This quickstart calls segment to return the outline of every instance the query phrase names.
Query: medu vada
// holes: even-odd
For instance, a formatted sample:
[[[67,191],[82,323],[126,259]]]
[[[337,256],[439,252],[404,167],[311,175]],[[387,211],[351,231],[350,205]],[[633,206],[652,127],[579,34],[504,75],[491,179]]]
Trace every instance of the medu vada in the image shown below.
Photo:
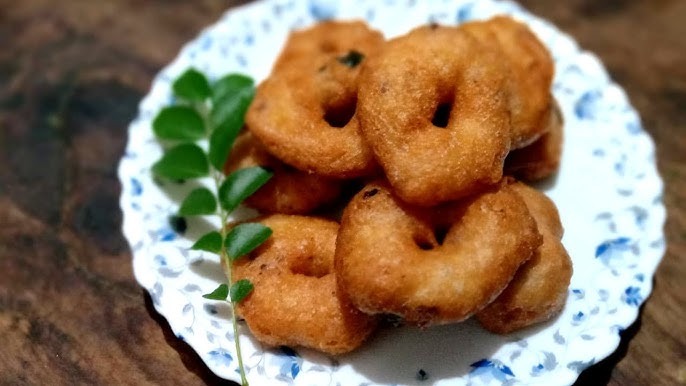
[[[550,93],[554,71],[554,63],[548,50],[532,31],[524,24],[516,21],[510,17],[500,16],[483,21],[476,21],[463,24],[460,28],[475,37],[485,45],[496,47],[502,52],[501,56],[509,71],[508,82],[512,128],[512,139],[511,148],[516,149],[529,145],[541,136],[551,112],[551,98]]]
[[[481,44],[469,34],[455,27],[432,25],[415,29],[403,36],[390,40],[378,54],[369,59],[361,73],[357,108],[363,134],[398,196],[408,203],[427,206],[464,197],[496,184],[502,177],[504,159],[510,148],[510,121],[506,85],[506,70],[498,50]]]
[[[390,314],[402,317],[406,323],[424,326],[462,321],[488,304],[506,287],[521,264],[528,260],[541,243],[541,237],[525,204],[510,186],[504,185],[454,203],[428,208],[414,206],[404,203],[395,196],[386,182],[375,182],[366,186],[354,197],[344,211],[338,236],[335,260],[335,268],[339,287],[346,293],[357,308],[369,314]]]
[[[476,318],[485,329],[496,333],[505,334],[551,318],[562,310],[566,300],[573,269],[570,257],[561,242],[563,230],[557,209],[552,201],[542,193],[520,182],[516,182],[509,186],[524,200],[543,237],[543,242],[533,255],[517,272],[513,280],[501,294],[485,308],[476,314]]]
[[[360,22],[327,22],[307,30],[295,33],[289,40],[271,75],[258,86],[255,97],[246,115],[246,124],[269,152],[284,162],[302,171],[335,178],[352,178],[373,174],[379,169],[369,147],[360,134],[356,109],[360,69],[368,59],[384,42],[383,36]]]
[[[545,132],[540,138],[530,145],[523,148],[511,151],[506,158],[505,163],[505,174],[514,176],[519,179],[529,181],[537,181],[548,177],[555,173],[559,168],[561,160],[563,144],[563,119],[562,114],[558,105],[554,102],[553,107],[553,111],[549,118]]]
[[[244,319],[252,333],[259,341],[272,346],[286,345],[307,347],[331,354],[341,354],[357,348],[373,331],[376,325],[376,320],[353,307],[347,297],[337,289],[333,268],[333,262],[338,226],[336,222],[319,218],[289,215],[271,215],[257,220],[274,231],[269,239],[246,257],[237,260],[233,265],[233,280],[249,279],[254,286],[253,290],[238,306],[237,310]]]
[[[265,167],[273,172],[272,178],[263,186],[244,201],[245,205],[264,213],[305,214],[335,200],[341,192],[342,186],[342,181],[302,172],[283,163],[268,153],[249,131],[245,131],[238,136],[230,153],[224,168],[225,175],[242,168],[257,166]]]
[[[326,65],[331,58],[343,58],[352,51],[364,54],[373,53],[383,43],[384,38],[381,32],[369,28],[367,24],[362,21],[338,21],[328,20],[316,24],[308,28],[291,32],[272,68],[272,73],[284,71],[306,71],[319,70]]]

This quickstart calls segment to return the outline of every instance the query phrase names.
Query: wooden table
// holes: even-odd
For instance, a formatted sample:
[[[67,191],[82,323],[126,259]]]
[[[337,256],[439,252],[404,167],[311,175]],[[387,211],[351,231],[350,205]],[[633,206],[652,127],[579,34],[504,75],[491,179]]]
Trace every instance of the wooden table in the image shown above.
[[[213,375],[186,344],[175,338],[164,319],[153,311],[150,300],[132,276],[130,251],[120,231],[121,213],[118,204],[120,188],[115,169],[125,146],[127,125],[158,70],[175,56],[182,44],[195,36],[202,27],[216,20],[231,2],[217,0],[177,1],[0,0],[0,261],[0,385],[151,384],[230,384]],[[645,385],[686,384],[686,158],[686,1],[575,0],[563,2],[527,0],[524,5],[575,36],[581,46],[600,55],[614,79],[624,87],[642,116],[645,127],[657,143],[659,168],[665,180],[664,201],[668,209],[667,252],[654,280],[655,287],[637,322],[624,332],[618,352],[583,373],[578,384]]]

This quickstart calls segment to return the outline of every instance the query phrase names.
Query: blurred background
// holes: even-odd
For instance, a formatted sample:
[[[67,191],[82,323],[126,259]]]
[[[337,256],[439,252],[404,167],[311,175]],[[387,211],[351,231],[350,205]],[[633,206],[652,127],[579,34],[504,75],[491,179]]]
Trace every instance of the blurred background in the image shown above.
[[[156,73],[175,57],[180,47],[229,8],[243,2],[210,0],[60,0],[0,1],[0,253],[0,385],[149,384],[231,384],[212,375],[190,348],[174,336],[164,319],[154,312],[149,298],[133,279],[130,250],[121,233],[120,186],[115,172],[126,142],[127,126]],[[686,0],[574,0],[562,2],[527,0],[520,4],[574,36],[581,46],[601,57],[613,79],[625,89],[657,146],[658,167],[665,181],[664,201],[669,211],[666,227],[667,252],[654,280],[654,291],[634,325],[623,333],[620,348],[607,359],[585,371],[577,385],[665,385],[686,384],[686,261]]]

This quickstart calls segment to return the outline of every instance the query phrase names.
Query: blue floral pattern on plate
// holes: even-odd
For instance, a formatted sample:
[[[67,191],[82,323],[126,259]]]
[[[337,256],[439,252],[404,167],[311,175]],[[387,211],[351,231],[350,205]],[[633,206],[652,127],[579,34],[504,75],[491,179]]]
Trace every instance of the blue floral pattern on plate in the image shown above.
[[[506,1],[438,0],[429,1],[401,0],[365,1],[277,0],[263,1],[232,9],[183,48],[178,57],[158,74],[130,126],[128,144],[118,170],[122,188],[120,202],[124,217],[123,231],[131,246],[135,277],[151,295],[156,310],[166,317],[175,335],[189,343],[212,371],[228,379],[238,380],[229,305],[201,298],[225,280],[216,256],[188,249],[191,243],[210,226],[219,227],[215,219],[185,219],[186,231],[178,235],[168,223],[179,204],[179,200],[195,186],[154,180],[149,169],[162,152],[151,131],[151,120],[160,109],[172,102],[171,80],[191,65],[215,79],[229,71],[244,72],[260,81],[269,74],[271,64],[290,31],[324,19],[364,19],[392,38],[415,26],[431,22],[455,24],[505,13],[527,23],[549,48],[557,65],[553,91],[565,118],[565,141],[562,165],[555,183],[543,188],[558,206],[566,232],[563,240],[574,262],[575,269],[565,310],[554,321],[506,336],[490,335],[472,321],[420,331],[402,327],[383,331],[360,350],[337,359],[306,349],[268,348],[253,339],[243,322],[239,327],[249,379],[256,385],[368,385],[372,384],[545,385],[572,384],[582,370],[608,356],[619,344],[619,333],[635,320],[640,306],[650,294],[654,271],[664,253],[662,182],[655,168],[654,146],[622,89],[612,82],[599,60],[549,23],[528,13],[515,3]],[[242,209],[235,217],[244,218],[255,213]]]

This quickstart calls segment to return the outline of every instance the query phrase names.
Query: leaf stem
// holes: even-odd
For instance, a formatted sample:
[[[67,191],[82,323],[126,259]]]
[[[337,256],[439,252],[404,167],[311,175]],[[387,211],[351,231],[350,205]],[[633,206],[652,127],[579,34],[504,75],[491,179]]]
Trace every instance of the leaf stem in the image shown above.
[[[215,193],[204,187],[193,190],[183,201],[179,210],[186,215],[203,215],[211,213],[217,215],[221,222],[219,232],[213,231],[202,236],[191,248],[217,253],[225,265],[228,285],[222,284],[213,293],[202,295],[208,299],[219,300],[228,295],[227,301],[231,304],[233,329],[238,368],[243,386],[248,386],[241,351],[237,319],[237,305],[254,287],[246,278],[233,284],[231,257],[235,253],[226,249],[230,234],[232,247],[245,253],[253,249],[271,235],[271,230],[265,227],[256,228],[254,224],[247,228],[237,227],[228,232],[227,225],[229,216],[236,206],[268,180],[272,174],[260,168],[250,168],[241,173],[236,172],[226,177],[223,172],[225,162],[236,135],[243,124],[244,116],[254,94],[254,81],[249,77],[238,74],[229,74],[211,85],[204,74],[190,67],[173,82],[172,87],[175,96],[182,101],[160,111],[153,122],[153,131],[158,138],[181,142],[174,147],[165,151],[163,157],[153,165],[153,174],[173,180],[211,176],[214,182]],[[207,151],[194,142],[202,139],[207,139]],[[234,241],[242,235],[244,243]],[[233,285],[238,289],[232,297]]]
[[[221,222],[220,227],[220,231],[222,242],[220,252],[220,260],[226,264],[226,274],[229,287],[231,287],[233,281],[232,276],[232,271],[231,262],[227,253],[225,242],[227,235],[227,225],[229,213],[219,205],[219,215]],[[232,311],[232,321],[235,346],[239,372],[241,377],[241,384],[244,386],[248,386],[249,384],[246,376],[242,358],[241,348],[239,336],[237,319],[236,315],[237,303],[232,301],[230,297],[228,299],[231,305]],[[223,176],[221,172],[214,170],[213,177],[217,193],[221,184],[221,180]]]

